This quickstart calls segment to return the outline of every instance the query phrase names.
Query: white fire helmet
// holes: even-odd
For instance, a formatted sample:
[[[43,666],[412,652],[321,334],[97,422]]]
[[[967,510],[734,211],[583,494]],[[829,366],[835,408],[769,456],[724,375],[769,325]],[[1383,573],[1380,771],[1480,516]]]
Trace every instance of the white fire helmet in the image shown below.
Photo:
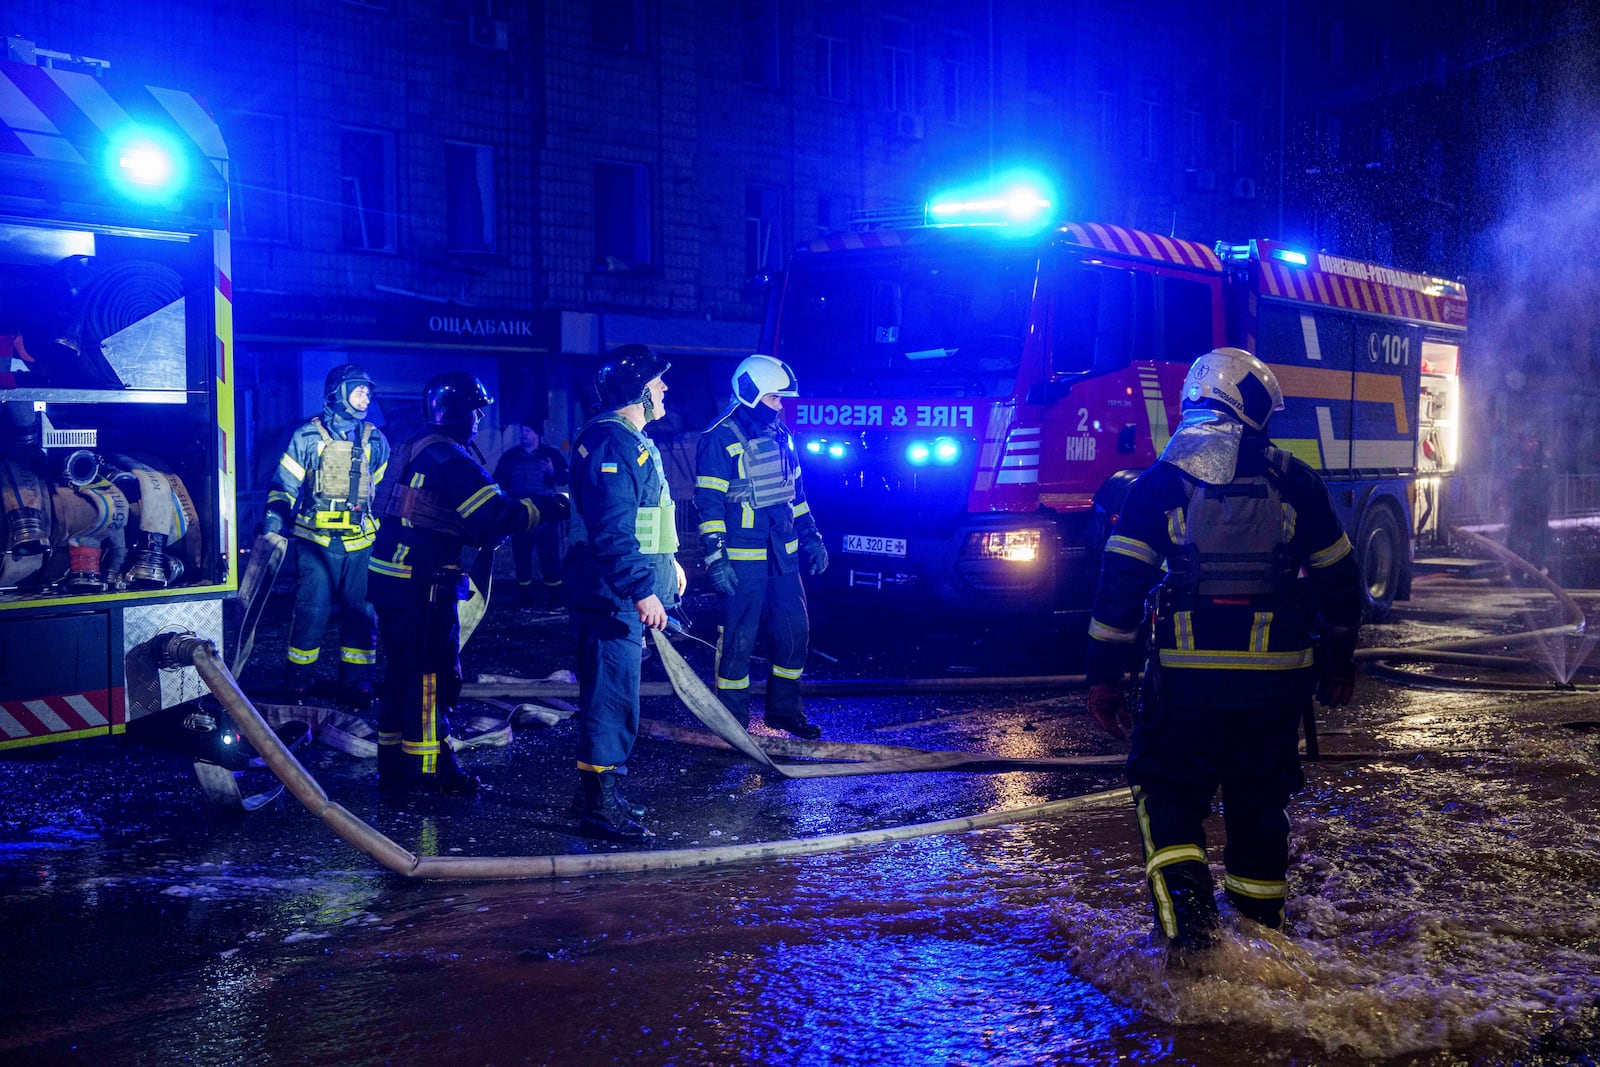
[[[1182,386],[1181,406],[1185,411],[1192,406],[1202,406],[1229,413],[1255,430],[1264,430],[1271,415],[1284,407],[1282,390],[1273,372],[1258,358],[1239,348],[1225,347],[1212,350],[1193,363]]]
[[[748,408],[755,408],[763,396],[776,394],[781,397],[795,397],[799,395],[797,380],[793,370],[785,363],[769,355],[754,354],[741,361],[732,377],[732,388],[734,400]]]

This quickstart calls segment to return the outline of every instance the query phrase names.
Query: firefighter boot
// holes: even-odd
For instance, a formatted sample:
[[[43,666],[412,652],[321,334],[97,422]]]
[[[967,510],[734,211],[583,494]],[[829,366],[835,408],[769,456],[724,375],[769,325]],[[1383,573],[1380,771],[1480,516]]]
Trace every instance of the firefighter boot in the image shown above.
[[[1170,900],[1175,927],[1168,944],[1168,966],[1179,969],[1192,968],[1197,960],[1215,943],[1220,918],[1209,870],[1200,862],[1184,862],[1165,867],[1162,872]]]
[[[780,716],[769,711],[764,717],[765,724],[774,729],[784,731],[799,739],[810,741],[819,739],[822,734],[821,727],[809,720],[803,710],[798,713],[798,717]]]
[[[625,797],[618,787],[615,793],[617,805],[620,810],[635,821],[642,819],[647,812],[646,806],[632,801]],[[584,784],[581,780],[571,802],[571,810],[581,815],[586,809],[586,792]]]
[[[582,811],[580,817],[580,829],[587,835],[625,842],[640,842],[654,836],[652,832],[639,823],[629,814],[617,792],[617,775],[612,771],[580,771],[580,795],[582,799]]]
[[[768,682],[764,719],[767,726],[784,731],[799,739],[813,741],[821,737],[822,729],[808,719],[803,706],[798,671],[780,673],[779,667],[775,664]]]
[[[403,794],[413,792],[430,792],[459,795],[474,795],[481,787],[480,781],[460,767],[447,740],[441,742],[433,771],[424,771],[423,758],[398,751],[399,763],[390,762],[387,768],[381,760],[384,749],[380,748],[379,787],[381,791],[391,794]]]

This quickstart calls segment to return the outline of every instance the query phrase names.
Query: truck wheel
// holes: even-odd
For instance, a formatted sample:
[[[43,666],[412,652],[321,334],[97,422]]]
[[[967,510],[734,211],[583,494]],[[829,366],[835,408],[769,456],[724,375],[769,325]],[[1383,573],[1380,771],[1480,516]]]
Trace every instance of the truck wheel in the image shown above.
[[[1382,622],[1388,617],[1406,567],[1405,542],[1400,523],[1391,507],[1380,504],[1369,509],[1363,519],[1355,547],[1363,586],[1363,621],[1368,622]]]

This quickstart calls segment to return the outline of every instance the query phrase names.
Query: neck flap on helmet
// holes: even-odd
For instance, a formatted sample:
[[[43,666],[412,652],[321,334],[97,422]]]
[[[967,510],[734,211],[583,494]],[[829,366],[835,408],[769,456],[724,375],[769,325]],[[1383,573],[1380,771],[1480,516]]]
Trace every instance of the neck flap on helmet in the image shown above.
[[[1178,425],[1160,456],[1160,461],[1177,467],[1198,480],[1212,485],[1223,485],[1232,481],[1236,470],[1237,458],[1245,428],[1242,422],[1214,410],[1198,407],[1185,410]]]

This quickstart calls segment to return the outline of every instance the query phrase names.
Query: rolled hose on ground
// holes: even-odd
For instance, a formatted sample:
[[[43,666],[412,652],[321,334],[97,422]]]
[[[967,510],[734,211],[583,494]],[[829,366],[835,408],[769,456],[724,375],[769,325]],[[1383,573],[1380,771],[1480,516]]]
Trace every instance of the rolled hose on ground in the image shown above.
[[[1034,805],[954,819],[814,838],[721,847],[598,854],[503,857],[432,857],[412,853],[333,800],[273,732],[242,691],[210,640],[182,634],[167,648],[166,659],[177,664],[192,663],[211,692],[223,704],[238,729],[295,798],[346,842],[396,874],[419,879],[500,880],[543,878],[716,866],[737,862],[817,854],[849,848],[1015,823],[1072,811],[1097,810],[1126,805],[1129,791],[1124,787]]]

